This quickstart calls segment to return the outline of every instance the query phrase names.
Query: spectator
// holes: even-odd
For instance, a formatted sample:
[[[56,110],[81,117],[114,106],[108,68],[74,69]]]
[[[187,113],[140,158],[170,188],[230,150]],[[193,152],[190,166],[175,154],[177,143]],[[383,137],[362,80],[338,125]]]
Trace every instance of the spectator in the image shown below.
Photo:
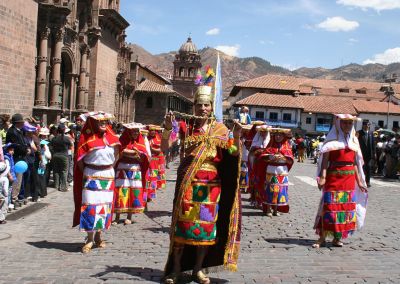
[[[10,117],[11,116],[7,114],[4,114],[0,115],[0,135],[1,141],[3,145],[6,144],[6,134],[8,130],[11,126]]]
[[[9,194],[8,205],[9,209],[16,209],[16,208],[15,204],[18,196],[18,192],[15,188],[17,184],[16,180],[17,180],[16,174],[15,171],[15,165],[13,156],[14,154],[14,144],[10,143],[9,143],[5,145],[4,145],[3,149],[4,153],[4,160],[8,165],[10,168],[10,170],[8,174],[9,186]]]
[[[67,178],[67,182],[71,187],[73,184],[73,165],[74,167],[73,161],[74,151],[75,133],[75,129],[74,125],[71,125],[71,128],[66,127],[65,134],[65,136],[69,138],[71,142],[71,146],[68,150],[68,163]]]
[[[7,211],[8,201],[7,203],[9,191],[9,182],[8,178],[9,168],[7,164],[3,161],[1,161],[0,164],[0,224],[3,224],[8,223],[5,220],[6,215]]]
[[[6,136],[6,143],[12,143],[15,145],[14,152],[14,159],[15,163],[22,161],[26,161],[26,157],[29,151],[30,153],[30,148],[26,141],[24,137],[23,131],[22,129],[24,125],[24,120],[21,114],[18,113],[13,115],[11,119],[12,125],[8,130]],[[16,186],[12,189],[16,191],[12,194],[18,194],[19,205],[26,202],[24,199],[24,195],[25,187],[23,180],[23,174],[18,172],[17,177]]]
[[[49,162],[51,159],[51,153],[48,144],[49,144],[48,137],[50,133],[48,128],[44,127],[40,129],[39,133],[40,145],[41,159],[39,163],[38,174],[38,181],[39,193],[42,198],[46,197],[47,195],[47,171],[48,167],[47,166]]]
[[[53,154],[52,163],[54,174],[54,180],[55,184],[54,187],[60,191],[68,191],[67,181],[68,159],[68,151],[72,145],[69,137],[66,136],[65,133],[66,128],[64,124],[60,124],[57,129],[59,135],[52,140],[51,142],[53,150]]]
[[[24,174],[24,180],[25,190],[24,194],[25,198],[34,202],[40,201],[39,194],[39,188],[37,184],[38,182],[38,172],[39,163],[41,159],[39,140],[36,134],[37,132],[37,128],[26,121],[23,128],[25,135],[26,143],[29,145],[30,149],[26,157],[26,161],[28,165],[28,170]]]
[[[375,146],[374,137],[372,133],[372,131],[370,131],[370,124],[369,120],[364,120],[362,124],[362,129],[358,131],[358,138],[360,146],[364,161],[364,165],[363,168],[367,185],[367,187],[370,187],[371,164],[375,158]]]

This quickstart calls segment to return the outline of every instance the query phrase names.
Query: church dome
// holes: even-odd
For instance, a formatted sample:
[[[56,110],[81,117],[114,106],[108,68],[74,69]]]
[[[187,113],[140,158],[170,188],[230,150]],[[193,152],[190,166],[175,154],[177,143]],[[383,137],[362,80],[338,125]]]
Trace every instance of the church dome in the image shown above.
[[[188,37],[187,41],[183,44],[181,46],[179,50],[179,53],[198,53],[196,45],[193,43],[191,37]]]

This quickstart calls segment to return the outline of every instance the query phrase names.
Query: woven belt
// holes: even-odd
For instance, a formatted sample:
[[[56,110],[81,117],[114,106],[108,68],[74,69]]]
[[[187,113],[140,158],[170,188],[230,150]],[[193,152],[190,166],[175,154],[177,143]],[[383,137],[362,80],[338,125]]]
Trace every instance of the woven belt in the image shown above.
[[[85,167],[96,170],[104,170],[111,169],[114,167],[111,165],[97,165],[89,164],[85,164]]]

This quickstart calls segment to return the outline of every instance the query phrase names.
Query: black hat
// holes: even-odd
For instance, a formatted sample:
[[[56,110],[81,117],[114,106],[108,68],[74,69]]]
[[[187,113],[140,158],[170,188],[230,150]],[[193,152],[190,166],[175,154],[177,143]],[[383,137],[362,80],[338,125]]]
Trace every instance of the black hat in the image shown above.
[[[369,125],[370,124],[368,119],[364,119],[366,120],[363,120],[362,124],[365,125]]]
[[[13,115],[11,119],[11,121],[13,124],[16,123],[20,122],[24,122],[23,116],[21,114],[17,113]]]

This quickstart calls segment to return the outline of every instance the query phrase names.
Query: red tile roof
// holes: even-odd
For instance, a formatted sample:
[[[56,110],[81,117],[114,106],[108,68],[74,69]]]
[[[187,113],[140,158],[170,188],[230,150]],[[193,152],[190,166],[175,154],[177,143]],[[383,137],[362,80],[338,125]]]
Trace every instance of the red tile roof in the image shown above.
[[[288,108],[294,108],[298,109],[298,108],[302,109],[303,107],[302,100],[301,102],[300,97],[296,97],[289,95],[279,95],[273,94],[257,93],[235,103],[238,105],[242,105],[265,106],[275,107]]]
[[[358,100],[353,102],[353,104],[358,113],[379,113],[386,114],[388,111],[388,102],[374,102]],[[389,110],[390,114],[400,114],[400,106],[392,103],[390,103],[389,106]]]
[[[139,84],[135,92],[142,93],[152,93],[169,94],[177,96],[187,101],[193,102],[181,94],[177,92],[172,89],[159,84],[147,79],[145,80]]]
[[[278,90],[299,91],[303,94],[308,94],[316,91],[318,95],[337,96],[382,100],[385,96],[384,92],[380,91],[383,83],[375,82],[365,82],[342,80],[314,79],[310,78],[273,74],[269,74],[263,76],[239,83],[234,86],[229,96],[235,96],[243,88],[267,89],[274,90]],[[392,85],[397,94],[400,92],[400,84],[392,84]],[[349,93],[339,92],[339,89],[345,89],[349,89]],[[357,93],[357,90],[365,90],[366,94]]]

